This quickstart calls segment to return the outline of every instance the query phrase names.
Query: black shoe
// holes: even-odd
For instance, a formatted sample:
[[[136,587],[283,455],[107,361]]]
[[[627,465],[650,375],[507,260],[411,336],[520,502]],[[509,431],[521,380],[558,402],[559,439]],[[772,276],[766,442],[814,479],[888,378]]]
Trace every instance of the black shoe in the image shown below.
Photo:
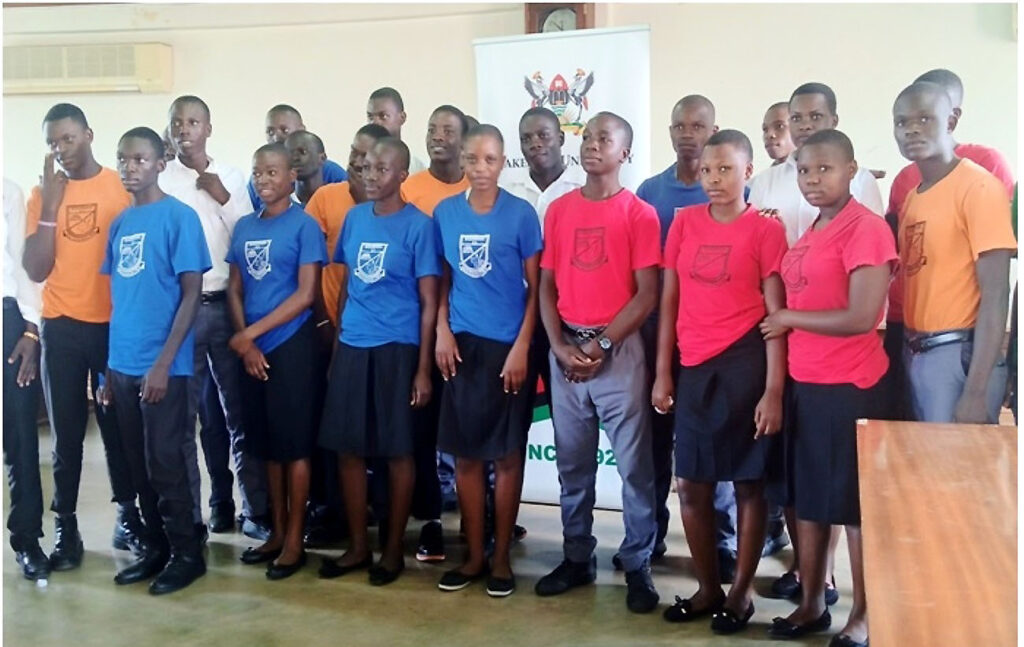
[[[269,521],[265,516],[243,517],[240,523],[241,530],[244,535],[253,539],[265,542],[268,540],[271,534],[271,529]]]
[[[449,592],[461,590],[482,577],[487,573],[486,567],[476,574],[468,575],[461,572],[457,569],[450,570],[443,574],[438,584],[440,590]]]
[[[834,577],[831,582],[826,584],[824,594],[826,605],[831,606],[835,605],[838,601],[840,596],[834,582]]]
[[[799,597],[801,593],[801,585],[794,571],[788,571],[771,583],[771,591],[774,597],[784,599],[791,599]]]
[[[224,533],[233,532],[235,528],[235,508],[233,503],[223,503],[212,506],[209,522],[209,531],[213,533]]]
[[[725,600],[724,592],[718,601],[708,607],[703,609],[695,610],[692,605],[692,601],[689,597],[685,599],[675,595],[675,603],[663,611],[663,617],[667,622],[676,623],[682,623],[689,622],[715,614],[721,610]]]
[[[194,524],[195,534],[200,546],[204,546],[207,545],[209,537],[209,530],[206,524],[201,522]]]
[[[664,557],[667,552],[667,545],[665,541],[661,540],[656,543],[652,551],[651,561],[657,561]]]
[[[737,558],[735,552],[727,549],[718,549],[719,571],[719,579],[721,584],[732,584],[735,578],[737,564],[736,562]]]
[[[626,605],[629,610],[635,613],[649,613],[657,607],[659,600],[659,596],[653,584],[651,577],[650,565],[646,563],[639,568],[628,572],[625,576],[627,587]]]
[[[512,542],[513,544],[518,543],[524,540],[528,534],[527,530],[524,526],[517,524],[514,525]]]
[[[369,584],[377,586],[383,586],[395,581],[405,569],[404,559],[396,570],[390,570],[379,563],[371,567],[368,574]]]
[[[777,553],[790,544],[790,538],[783,527],[778,533],[770,534],[766,536],[762,551],[762,558],[768,557]]]
[[[869,647],[869,639],[862,642],[857,642],[845,634],[838,634],[833,636],[829,643],[828,647]]]
[[[149,592],[154,595],[168,594],[184,588],[206,573],[206,565],[200,553],[197,552],[189,555],[172,553],[169,562],[149,586]]]
[[[417,561],[430,562],[437,562],[444,561],[446,556],[445,552],[443,536],[443,528],[439,521],[433,520],[424,524],[421,530],[416,556]]]
[[[146,530],[139,513],[138,507],[132,502],[125,504],[117,504],[117,517],[113,532],[112,547],[117,550],[130,550],[136,557],[141,557],[146,547],[142,538],[145,534]]]
[[[800,625],[794,624],[783,618],[779,617],[774,618],[768,632],[771,637],[781,639],[795,639],[813,633],[825,631],[831,626],[831,615],[827,608],[819,618],[806,624]]]
[[[248,565],[253,565],[272,561],[280,555],[281,550],[261,551],[254,547],[250,547],[245,550],[240,557],[241,562]]]
[[[280,564],[275,562],[271,562],[266,571],[266,578],[269,580],[278,580],[287,578],[295,574],[305,566],[307,559],[307,555],[304,550],[300,555],[297,561],[291,564]]]
[[[15,551],[16,560],[23,576],[27,579],[32,580],[44,580],[48,578],[51,568],[49,560],[36,539],[30,542],[23,542]]]
[[[54,549],[49,558],[50,567],[51,571],[66,571],[80,567],[84,552],[84,546],[78,529],[77,518],[73,513],[68,515],[57,515],[55,523],[55,542]]]
[[[573,562],[566,559],[550,573],[541,578],[535,586],[535,591],[538,596],[550,596],[562,594],[573,588],[593,583],[596,578],[596,558],[591,556],[590,561],[583,563]]]
[[[728,608],[724,608],[713,616],[710,625],[712,631],[717,634],[724,635],[733,634],[743,630],[747,627],[749,622],[755,611],[752,601],[743,617],[739,617],[735,612]]]
[[[486,587],[486,591],[489,596],[497,598],[510,596],[515,590],[515,579],[514,575],[508,578],[501,578],[490,576],[487,581]]]
[[[138,560],[116,574],[114,578],[115,583],[119,585],[126,585],[149,579],[157,575],[166,567],[169,557],[166,545],[158,544],[144,546]]]
[[[373,556],[372,553],[359,562],[346,566],[340,565],[336,560],[324,559],[322,564],[318,571],[318,576],[322,579],[332,579],[343,576],[349,573],[359,570],[367,569],[373,566]]]

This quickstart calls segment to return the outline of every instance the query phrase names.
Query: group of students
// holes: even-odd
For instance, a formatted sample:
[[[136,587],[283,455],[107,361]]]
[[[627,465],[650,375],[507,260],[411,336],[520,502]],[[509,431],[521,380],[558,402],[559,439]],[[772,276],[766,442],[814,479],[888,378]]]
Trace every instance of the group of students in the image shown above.
[[[770,635],[785,639],[829,629],[836,594],[830,569],[840,526],[847,527],[855,604],[834,646],[868,644],[857,477],[856,420],[867,417],[995,424],[1007,381],[1001,348],[1007,307],[1009,260],[1015,249],[1006,164],[993,149],[954,143],[964,89],[954,73],[933,69],[902,90],[893,104],[894,139],[911,164],[898,175],[886,215],[873,173],[857,165],[852,142],[839,130],[835,94],[823,83],[807,83],[764,114],[764,144],[775,164],[754,177],[751,142],[740,130],[718,130],[711,101],[691,94],[673,106],[669,132],[678,160],[632,193],[618,179],[632,147],[632,126],[613,112],[599,112],[583,130],[579,167],[566,167],[559,119],[547,109],[531,108],[520,119],[520,145],[531,172],[521,182],[502,182],[506,145],[499,130],[444,104],[431,113],[426,136],[429,166],[410,175],[414,159],[400,137],[405,107],[391,87],[374,92],[343,171],[291,106],[275,106],[267,116],[267,143],[254,153],[251,180],[207,155],[211,111],[199,97],[181,96],[171,104],[165,137],[141,126],[124,133],[117,146],[117,173],[94,161],[86,116],[72,104],[56,104],[42,121],[50,153],[25,211],[16,188],[5,182],[5,454],[11,491],[10,541],[26,578],[79,566],[83,548],[74,515],[86,418],[85,384],[91,382],[118,510],[115,547],[132,549],[138,559],[114,577],[120,585],[151,579],[155,595],[182,589],[205,572],[194,427],[197,413],[211,477],[234,451],[248,533],[263,540],[240,555],[246,564],[267,564],[268,579],[287,578],[305,565],[307,507],[341,496],[350,539],[347,551],[319,566],[324,579],[366,569],[372,585],[392,583],[404,569],[403,540],[410,514],[427,520],[417,558],[445,559],[428,535],[441,533],[436,450],[452,454],[467,557],[439,578],[439,589],[454,592],[482,579],[490,596],[504,597],[516,590],[510,559],[538,375],[550,398],[560,484],[564,560],[535,584],[537,595],[557,595],[595,580],[593,514],[599,422],[611,441],[622,483],[625,536],[613,561],[626,575],[628,609],[643,614],[659,605],[649,565],[666,551],[667,499],[674,472],[698,590],[663,611],[671,623],[708,619],[716,634],[742,631],[754,613],[752,582],[759,560],[794,538],[794,564],[771,588],[779,596],[801,600],[793,614],[772,620]],[[54,437],[56,546],[48,558],[39,547],[42,511],[33,389],[40,340],[43,384]],[[379,525],[381,556],[375,562],[368,534],[368,500]],[[233,514],[211,498],[211,528]],[[736,520],[732,549],[728,543],[729,508]],[[879,333],[889,300],[886,346]]]

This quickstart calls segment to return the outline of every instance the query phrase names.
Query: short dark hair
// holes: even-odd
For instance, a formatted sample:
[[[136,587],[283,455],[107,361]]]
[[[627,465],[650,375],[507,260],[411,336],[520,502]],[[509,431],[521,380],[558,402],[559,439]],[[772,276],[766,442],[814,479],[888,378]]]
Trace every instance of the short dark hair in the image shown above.
[[[171,107],[172,109],[179,104],[188,103],[199,105],[204,111],[208,121],[211,119],[211,114],[208,104],[196,95],[183,95],[178,97],[172,102]]]
[[[955,108],[963,101],[964,89],[962,81],[958,75],[947,69],[941,68],[937,68],[927,71],[915,79],[915,83],[920,82],[930,82],[942,86],[949,94]]]
[[[551,110],[545,107],[532,107],[524,112],[519,122],[520,126],[529,117],[537,116],[549,119],[557,130],[561,130],[561,123],[557,115]]]
[[[769,106],[766,112],[772,110],[783,107],[788,111],[789,103],[788,101],[779,101]]]
[[[355,136],[364,135],[369,136],[375,140],[379,140],[390,136],[390,132],[384,127],[378,124],[372,123],[367,123],[358,129]]]
[[[314,143],[317,146],[320,153],[326,153],[324,144],[321,138],[313,132],[306,130],[302,130],[298,131],[295,131],[289,134],[285,141],[294,137],[297,138],[304,136],[309,137]]]
[[[277,104],[268,110],[267,115],[282,113],[293,113],[301,122],[302,120],[301,113],[294,107],[288,104],[282,104]]]
[[[68,103],[58,103],[49,109],[43,119],[43,123],[59,121],[66,118],[78,123],[84,128],[89,128],[88,123],[83,111],[76,105]]]
[[[381,146],[398,152],[399,155],[400,169],[408,171],[411,155],[408,146],[397,137],[389,136],[379,139],[374,146]]]
[[[853,144],[847,135],[835,128],[816,132],[809,137],[804,143],[802,147],[796,151],[797,159],[801,150],[812,145],[830,145],[839,149],[846,157],[848,161],[853,161],[855,157]]]
[[[820,94],[824,96],[826,101],[827,106],[832,115],[837,115],[837,100],[834,92],[828,85],[818,82],[810,82],[801,85],[791,94],[790,103],[795,96],[803,95]]]
[[[465,114],[458,108],[449,104],[444,104],[434,109],[431,114],[431,117],[441,112],[445,112],[453,115],[458,118],[461,126],[461,135],[464,136],[470,128]]]
[[[283,143],[273,142],[260,146],[255,152],[253,157],[266,153],[283,155],[288,160],[290,160],[290,156],[286,148]]]
[[[369,96],[369,100],[387,99],[392,101],[395,104],[399,111],[404,111],[404,103],[401,94],[394,88],[385,86],[373,91]]]
[[[633,141],[633,130],[631,124],[626,119],[615,113],[608,111],[601,111],[594,115],[593,119],[604,117],[609,118],[616,122],[625,131],[626,137],[626,145],[631,148]]]
[[[468,140],[473,137],[484,136],[495,138],[504,148],[504,139],[500,129],[491,124],[482,123],[472,127],[470,129],[465,135],[464,140]]]
[[[714,104],[705,96],[697,94],[693,94],[685,96],[677,102],[673,108],[673,113],[676,108],[693,106],[698,107],[703,107],[709,110],[712,122],[715,121],[716,110]]]
[[[131,129],[124,133],[119,140],[119,144],[127,139],[135,138],[147,140],[153,148],[157,158],[163,159],[166,151],[162,137],[152,129],[148,127],[140,126]]]
[[[746,156],[748,161],[752,160],[753,156],[753,151],[751,143],[748,137],[740,131],[732,129],[724,129],[713,134],[706,143],[705,147],[724,145],[731,145],[742,151]]]
[[[953,99],[947,88],[937,83],[926,81],[917,81],[902,90],[897,96],[894,104],[907,96],[930,95],[939,98],[940,101],[945,100],[949,105],[950,109],[954,108]]]

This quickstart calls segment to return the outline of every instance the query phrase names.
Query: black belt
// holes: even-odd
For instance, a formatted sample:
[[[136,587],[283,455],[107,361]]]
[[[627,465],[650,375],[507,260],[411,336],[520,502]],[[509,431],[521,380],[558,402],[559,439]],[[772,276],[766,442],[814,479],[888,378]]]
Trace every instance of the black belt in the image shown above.
[[[905,336],[908,349],[914,354],[921,354],[942,346],[960,342],[969,341],[973,340],[973,329],[960,329],[930,333],[910,333]]]
[[[606,327],[589,328],[581,327],[574,327],[562,321],[561,325],[564,332],[574,335],[579,342],[584,342],[596,339],[603,333]]]
[[[218,291],[216,292],[203,292],[201,295],[201,304],[210,304],[226,301],[226,291]]]

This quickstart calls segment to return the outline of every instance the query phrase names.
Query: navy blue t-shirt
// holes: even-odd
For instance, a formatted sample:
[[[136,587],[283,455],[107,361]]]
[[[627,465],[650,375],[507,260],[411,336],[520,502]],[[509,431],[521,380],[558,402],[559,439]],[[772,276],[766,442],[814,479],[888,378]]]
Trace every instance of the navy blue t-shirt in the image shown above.
[[[420,345],[420,307],[418,280],[426,276],[439,276],[441,272],[433,224],[427,216],[412,204],[408,204],[398,212],[385,216],[374,215],[374,202],[366,202],[351,209],[346,216],[333,258],[334,262],[348,265],[347,298],[342,317],[339,340],[351,346],[366,348],[392,343]]]
[[[287,210],[274,217],[266,217],[262,211],[245,216],[236,224],[226,260],[237,267],[242,277],[245,321],[248,326],[266,316],[297,290],[300,266],[312,263],[327,263],[326,243],[316,221],[293,202]],[[255,343],[263,353],[268,353],[291,337],[312,314],[311,308],[307,308],[296,317],[256,338]]]
[[[638,197],[655,207],[660,222],[661,232],[661,245],[663,250],[667,239],[668,232],[677,209],[710,202],[699,181],[692,185],[686,185],[676,177],[676,164],[674,163],[664,171],[647,179],[641,184],[636,193]],[[749,188],[744,187],[744,199],[749,195]]]
[[[149,205],[127,207],[111,224],[101,273],[111,275],[112,313],[109,330],[108,367],[129,376],[143,376],[148,372],[160,354],[170,333],[174,318],[181,301],[180,275],[189,272],[203,273],[213,266],[200,220],[193,209],[170,195]],[[191,376],[193,372],[194,326],[188,332],[172,362],[169,372],[170,376]]]
[[[525,312],[527,289],[524,280],[523,261],[541,251],[543,246],[539,219],[535,210],[529,203],[501,189],[492,211],[478,215],[470,206],[465,194],[461,193],[443,200],[433,212],[438,239],[438,249],[451,268],[452,286],[449,297],[450,314],[449,324],[453,333],[465,332],[511,345],[517,338]]]
[[[324,185],[343,182],[348,178],[347,173],[342,166],[331,160],[326,160],[321,170]],[[247,187],[251,202],[256,213],[258,213],[263,207],[263,203],[256,190],[252,176],[250,178]]]

